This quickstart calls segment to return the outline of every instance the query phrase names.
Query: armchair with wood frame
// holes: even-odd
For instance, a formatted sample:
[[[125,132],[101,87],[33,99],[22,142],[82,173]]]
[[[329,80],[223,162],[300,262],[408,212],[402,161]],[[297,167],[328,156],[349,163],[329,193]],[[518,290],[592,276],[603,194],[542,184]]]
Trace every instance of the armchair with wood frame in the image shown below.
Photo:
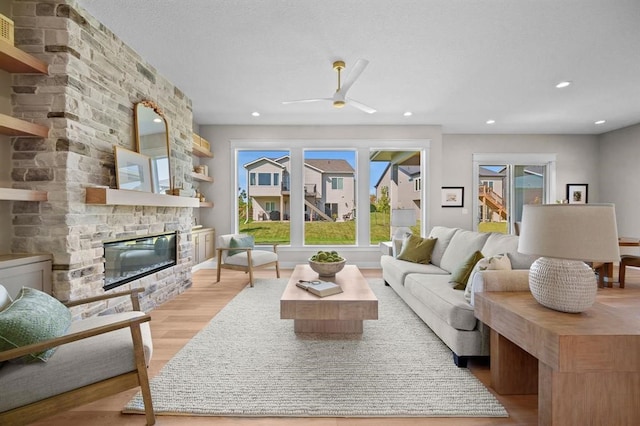
[[[243,271],[249,274],[249,283],[252,288],[254,284],[253,275],[253,269],[275,266],[277,278],[280,278],[279,264],[277,250],[277,244],[273,244],[273,251],[262,250],[254,248],[253,240],[251,236],[247,234],[226,234],[218,237],[217,252],[217,282],[220,282],[221,269],[227,269]]]
[[[156,424],[147,372],[153,349],[149,323],[151,317],[140,310],[138,295],[144,289],[135,289],[64,303],[68,307],[97,302],[117,297],[130,296],[132,311],[96,316],[71,322],[68,331],[59,337],[0,352],[0,387],[2,394],[0,401],[0,424],[25,424],[139,386],[143,397],[147,425]],[[45,362],[38,361],[27,363],[14,361],[54,347],[57,351]],[[4,309],[10,309],[19,298]],[[0,306],[0,313],[5,312]]]

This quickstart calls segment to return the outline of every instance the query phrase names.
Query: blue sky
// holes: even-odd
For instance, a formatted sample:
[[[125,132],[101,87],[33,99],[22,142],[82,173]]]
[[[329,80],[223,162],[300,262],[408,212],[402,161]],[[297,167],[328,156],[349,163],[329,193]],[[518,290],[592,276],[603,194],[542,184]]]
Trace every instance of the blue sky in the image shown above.
[[[355,169],[355,151],[304,151],[305,158],[314,159],[345,159]],[[238,162],[240,166],[262,157],[273,158],[277,158],[288,154],[288,151],[285,150],[281,151],[238,151]],[[377,182],[387,165],[387,162],[371,162],[370,181],[370,194],[375,194],[375,190],[374,186]],[[238,167],[238,184],[240,188],[246,189],[247,185],[246,180],[246,170],[242,167]]]

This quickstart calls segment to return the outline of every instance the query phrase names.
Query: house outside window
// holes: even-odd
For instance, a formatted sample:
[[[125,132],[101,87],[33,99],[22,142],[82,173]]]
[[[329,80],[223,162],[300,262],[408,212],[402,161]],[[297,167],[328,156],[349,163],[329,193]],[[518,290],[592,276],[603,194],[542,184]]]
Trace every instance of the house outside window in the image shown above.
[[[250,185],[255,186],[256,184],[256,173],[250,173]]]
[[[279,184],[279,179],[280,175],[278,173],[274,173],[273,176],[273,186],[278,186]]]
[[[271,212],[276,210],[276,203],[274,202],[266,202],[265,205],[265,211],[267,212]]]
[[[421,178],[417,178],[415,179],[414,180],[414,190],[415,192],[419,192],[421,189]]]
[[[342,190],[343,188],[343,178],[339,178],[335,177],[331,179],[331,189],[334,190]]]

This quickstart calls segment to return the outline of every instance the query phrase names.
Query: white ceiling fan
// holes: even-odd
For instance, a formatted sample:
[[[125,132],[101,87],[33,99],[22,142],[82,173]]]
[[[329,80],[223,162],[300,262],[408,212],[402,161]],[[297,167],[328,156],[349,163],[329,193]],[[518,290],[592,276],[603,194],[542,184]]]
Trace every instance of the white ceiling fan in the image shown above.
[[[353,69],[348,76],[345,82],[341,86],[341,72],[345,67],[345,61],[335,61],[333,64],[333,69],[338,73],[338,82],[337,89],[333,97],[329,98],[319,98],[287,101],[281,102],[284,104],[301,103],[305,103],[323,101],[331,101],[334,107],[341,108],[348,104],[365,112],[371,114],[375,113],[377,110],[352,99],[347,97],[347,93],[352,86],[367,66],[369,61],[362,59],[358,59]]]

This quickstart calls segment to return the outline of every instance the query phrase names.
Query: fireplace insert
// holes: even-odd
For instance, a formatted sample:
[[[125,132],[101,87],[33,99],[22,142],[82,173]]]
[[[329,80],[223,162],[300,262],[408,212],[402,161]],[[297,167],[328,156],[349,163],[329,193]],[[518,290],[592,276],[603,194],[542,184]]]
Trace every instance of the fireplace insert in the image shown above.
[[[108,290],[175,265],[177,260],[177,232],[166,233],[104,242],[105,274],[104,290]]]

